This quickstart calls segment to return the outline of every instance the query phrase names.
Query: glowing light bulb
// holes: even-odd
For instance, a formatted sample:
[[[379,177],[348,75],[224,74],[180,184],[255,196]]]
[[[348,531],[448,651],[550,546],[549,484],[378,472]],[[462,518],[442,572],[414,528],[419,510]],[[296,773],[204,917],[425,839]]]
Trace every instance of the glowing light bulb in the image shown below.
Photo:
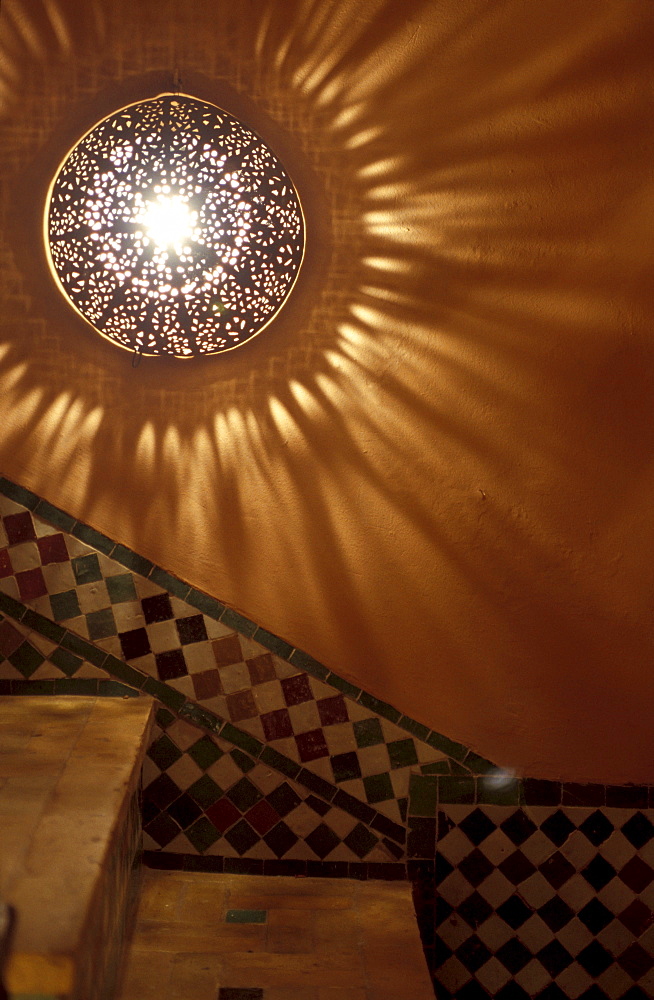
[[[183,198],[177,195],[158,194],[155,201],[146,202],[144,211],[137,221],[142,224],[150,239],[160,248],[173,248],[179,252],[193,237],[197,222],[197,212],[191,210]]]

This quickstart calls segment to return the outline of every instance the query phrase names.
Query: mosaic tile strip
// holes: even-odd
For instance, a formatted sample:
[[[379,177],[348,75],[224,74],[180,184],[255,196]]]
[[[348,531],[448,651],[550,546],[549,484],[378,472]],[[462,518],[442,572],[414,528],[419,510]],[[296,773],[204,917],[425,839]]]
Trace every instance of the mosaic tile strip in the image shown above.
[[[280,860],[304,862],[393,863],[402,852],[398,845],[372,830],[370,826],[244,752],[209,734],[200,735],[196,727],[178,718],[165,709],[159,709],[143,771],[142,809],[144,828],[144,847],[146,851],[161,850],[180,855],[203,855],[269,861]]]
[[[100,642],[115,655],[131,660],[151,656],[148,672],[162,680],[176,680],[203,672],[197,665],[200,658],[212,668],[213,661],[186,647],[235,632],[243,639],[252,639],[265,652],[274,654],[277,678],[288,676],[278,661],[293,665],[295,674],[302,672],[327,683],[333,697],[338,692],[440,753],[444,760],[457,762],[469,771],[479,765],[485,770],[493,766],[457,743],[402,714],[398,710],[339,677],[318,661],[216,600],[194,588],[16,484],[0,476],[0,513],[5,529],[0,528],[0,590],[58,621],[64,621],[76,633]],[[230,669],[224,677],[223,691],[203,692],[200,700],[242,693],[250,685],[232,690],[240,672]],[[252,710],[246,698],[232,699],[221,714],[235,723],[254,716],[230,717]],[[231,667],[252,658],[244,648],[240,659],[229,659],[228,645],[220,648],[218,667]],[[176,652],[157,663],[156,654]],[[175,623],[183,618],[196,619],[176,627]],[[155,598],[146,608],[140,602],[150,597]],[[300,729],[292,735],[302,735],[312,730]],[[222,633],[215,628],[215,622],[223,626]]]
[[[623,1000],[654,996],[654,825],[645,811],[629,809],[557,807],[512,808],[451,806],[429,821],[436,826],[436,859],[432,876],[423,876],[417,889],[417,904],[425,946],[439,997],[511,997],[522,998],[587,997]]]

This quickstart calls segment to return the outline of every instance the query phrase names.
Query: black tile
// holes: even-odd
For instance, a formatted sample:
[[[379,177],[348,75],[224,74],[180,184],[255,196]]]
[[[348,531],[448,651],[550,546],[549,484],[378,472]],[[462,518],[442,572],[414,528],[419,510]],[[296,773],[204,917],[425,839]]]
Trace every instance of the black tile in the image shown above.
[[[241,812],[244,812],[263,798],[262,794],[245,776],[227,792],[227,796]]]
[[[440,885],[454,870],[454,866],[441,854],[437,854],[435,860],[435,872],[434,876],[436,885]]]
[[[497,908],[497,913],[512,929],[517,930],[532,915],[533,911],[518,895],[513,895]]]
[[[168,594],[159,594],[142,599],[141,604],[146,624],[150,624],[169,620],[174,617],[170,598]]]
[[[223,752],[208,736],[204,736],[189,748],[187,752],[198,766],[205,770],[223,756]]]
[[[373,829],[396,841],[399,844],[404,844],[406,839],[406,828],[394,822],[379,812],[374,818],[371,825]]]
[[[455,953],[457,957],[467,970],[473,973],[479,970],[493,955],[486,946],[476,935],[472,935],[457,949]]]
[[[549,974],[555,978],[571,964],[573,960],[572,956],[568,952],[559,941],[555,939],[548,944],[539,951],[536,956]]]
[[[266,843],[278,858],[282,858],[297,842],[298,838],[288,826],[282,821],[272,828],[263,838]]]
[[[501,862],[498,867],[504,876],[515,885],[524,881],[536,871],[536,868],[530,860],[518,849]]]
[[[223,870],[225,874],[258,874],[262,875],[264,871],[264,864],[263,860],[256,859],[236,858],[226,858],[223,859]]]
[[[159,811],[166,809],[173,801],[181,795],[181,790],[175,783],[166,773],[163,773],[143,790],[143,797],[145,801],[154,803],[158,807]]]
[[[177,620],[176,625],[181,644],[184,645],[207,640],[208,638],[203,616],[200,614],[183,618]]]
[[[458,867],[463,876],[476,888],[495,870],[495,867],[486,856],[476,849],[462,860]]]
[[[647,808],[648,804],[648,786],[628,785],[623,786],[606,786],[606,807],[642,809]]]
[[[341,842],[340,838],[325,824],[321,824],[304,839],[314,853],[322,860]]]
[[[357,754],[356,752],[348,752],[335,755],[331,757],[331,763],[335,781],[340,782],[348,780],[361,778],[361,771]]]
[[[157,708],[155,715],[156,723],[163,729],[165,729],[175,721],[175,715],[171,712],[164,708]]]
[[[539,866],[539,870],[553,888],[557,890],[570,879],[575,872],[575,868],[564,856],[561,852],[557,851],[549,858]]]
[[[188,671],[185,659],[181,649],[176,649],[155,654],[156,667],[160,681],[167,681],[187,675]]]
[[[213,825],[206,816],[202,816],[191,826],[184,831],[187,838],[197,851],[202,853],[210,848],[220,837],[220,833]]]
[[[489,996],[488,992],[475,980],[471,980],[457,992],[457,1000],[488,1000]]]
[[[246,774],[256,766],[256,762],[249,756],[238,749],[230,751],[230,757],[242,772]]]
[[[518,810],[500,824],[500,828],[517,848],[536,832],[537,827],[523,810]]]
[[[266,796],[268,802],[276,811],[281,817],[285,816],[299,805],[302,800],[288,783],[284,782]],[[309,795],[307,802],[316,811],[320,811],[308,800],[315,798]],[[327,805],[320,800],[315,800],[325,806],[325,812],[328,812],[331,807]]]
[[[622,826],[621,830],[623,834],[632,845],[638,849],[642,848],[646,844],[654,837],[654,826],[646,816],[642,812],[638,812],[632,817]]]
[[[596,978],[612,964],[614,960],[610,953],[596,940],[594,940],[577,955],[577,961],[591,977]]]
[[[145,628],[138,628],[123,633],[119,633],[119,638],[124,658],[128,660],[137,658],[151,652],[148,636]]]
[[[593,935],[599,934],[613,919],[613,914],[595,897],[588,902],[580,911],[578,915],[581,921]]]
[[[490,917],[494,910],[490,905],[479,893],[475,891],[457,907],[457,912],[474,930],[478,927]]]
[[[553,982],[537,995],[537,1000],[568,1000],[568,994],[566,993]]]
[[[345,844],[361,859],[368,855],[373,848],[379,843],[378,838],[374,836],[367,827],[359,822],[348,835],[344,839]]]
[[[288,859],[284,860],[272,859],[266,859],[264,862],[264,874],[267,875],[294,877],[304,877],[306,874],[306,861]]]
[[[179,834],[180,830],[176,823],[165,813],[161,813],[158,817],[151,822],[144,828],[144,832],[154,839],[163,849]]]
[[[483,810],[477,808],[467,816],[459,823],[459,827],[476,847],[486,839],[497,827]],[[439,828],[439,840],[443,838]],[[450,828],[455,825],[450,819]],[[439,818],[444,814],[439,812]]]
[[[186,793],[182,795],[168,807],[167,812],[177,822],[181,829],[185,830],[189,826],[200,816],[202,811],[195,801]]]
[[[154,818],[160,814],[161,811],[154,803],[143,800],[141,804],[141,818],[142,826],[147,826]]]
[[[495,1000],[531,1000],[530,994],[528,994],[516,981],[509,981],[504,987],[495,994]]]
[[[577,806],[600,807],[605,805],[606,795],[605,786],[600,784],[592,784],[564,783],[562,787],[562,804],[565,806]]]
[[[380,744],[384,742],[384,738],[379,719],[375,718],[370,718],[353,722],[355,740],[359,748],[367,747]]]
[[[201,808],[205,810],[215,803],[223,794],[222,790],[212,778],[206,774],[204,774],[188,788],[188,793]]]
[[[256,844],[261,839],[246,820],[242,819],[225,834],[225,838],[240,855],[244,854]]]
[[[386,837],[382,837],[382,842],[389,852],[398,860],[403,857],[405,852],[403,847]],[[413,862],[418,864],[421,862]]]
[[[558,896],[554,896],[538,909],[538,914],[551,931],[555,933],[567,925],[574,916],[574,911],[566,904],[562,898]]]
[[[436,820],[431,818],[425,818],[413,817],[408,820],[407,851],[407,858],[421,858],[434,859],[436,843]]]
[[[651,994],[642,990],[640,987],[632,986],[621,998],[621,1000],[651,1000]]]
[[[648,973],[654,964],[654,960],[644,948],[636,942],[633,942],[618,959],[618,963],[636,982]]]
[[[596,855],[581,873],[588,883],[597,891],[604,887],[616,874],[615,869],[600,855]]]
[[[497,959],[515,976],[533,957],[531,952],[516,936],[508,941],[497,950],[495,954]]]
[[[540,830],[548,837],[548,839],[558,847],[562,846],[571,834],[576,828],[569,818],[560,810],[556,811],[541,824]]]
[[[609,1000],[608,996],[600,987],[595,984],[593,984],[590,988],[585,991],[579,996],[578,1000]]]
[[[651,882],[654,877],[654,872],[650,866],[639,856],[635,856],[622,868],[619,874],[619,878],[633,891],[640,894]]]
[[[163,772],[182,757],[182,753],[179,749],[165,733],[156,741],[151,745],[147,752],[148,755]]]
[[[597,810],[580,823],[579,828],[593,845],[597,847],[607,839],[614,830],[614,826],[609,820],[604,813]]]

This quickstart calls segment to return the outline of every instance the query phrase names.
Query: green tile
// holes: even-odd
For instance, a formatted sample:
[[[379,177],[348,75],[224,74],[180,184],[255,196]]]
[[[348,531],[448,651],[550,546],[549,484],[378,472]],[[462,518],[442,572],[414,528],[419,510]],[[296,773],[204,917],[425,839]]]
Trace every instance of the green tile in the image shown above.
[[[76,591],[74,589],[54,595],[50,595],[50,602],[55,622],[63,621],[80,616],[81,612]]]
[[[474,777],[442,776],[438,776],[437,780],[439,788],[439,803],[444,804],[455,804],[474,803],[476,800],[476,785]]]
[[[221,737],[256,757],[262,752],[263,744],[249,734],[235,727],[230,723],[226,723],[221,731]]]
[[[193,759],[196,764],[204,770],[208,769],[209,767],[223,756],[223,752],[207,735],[200,739],[187,750],[188,755]]]
[[[402,716],[398,723],[399,727],[404,729],[422,741],[426,741],[430,731],[428,727],[421,724],[406,716]]]
[[[185,835],[197,851],[202,853],[210,848],[216,841],[220,839],[220,834],[207,817],[202,816],[190,827],[184,831]]]
[[[54,642],[60,642],[65,634],[65,628],[59,625],[42,615],[28,608],[22,618],[22,622],[31,629]]]
[[[301,766],[286,756],[277,751],[273,747],[266,746],[262,752],[259,759],[263,763],[279,771],[288,777],[295,778],[300,774]]]
[[[44,656],[32,646],[29,642],[25,641],[8,657],[9,662],[26,678],[30,677],[44,661]]]
[[[483,775],[477,779],[477,802],[483,804],[506,805],[519,805],[521,801],[522,784],[519,779],[498,770],[496,773]]]
[[[73,652],[82,656],[95,666],[102,667],[107,659],[107,653],[74,633],[67,631],[62,641],[61,645]]]
[[[267,919],[267,910],[231,909],[227,911],[225,919],[227,923],[265,924]]]
[[[364,825],[360,823],[344,838],[345,844],[362,860],[379,842],[378,838]]]
[[[326,683],[335,688],[354,700],[355,700],[361,695],[361,689],[341,678],[337,675],[331,672],[326,679]]]
[[[25,606],[8,595],[0,591],[0,610],[16,620],[21,620],[27,610]]]
[[[367,799],[369,803],[391,800],[395,797],[389,773],[382,773],[380,774],[364,777],[363,781]]]
[[[37,505],[40,499],[34,493],[3,477],[0,477],[0,492],[13,501],[26,507],[32,511]]]
[[[249,756],[238,749],[234,749],[230,754],[231,759],[236,763],[239,768],[243,773],[247,773],[256,766],[256,761]]]
[[[410,775],[408,812],[410,816],[432,817],[436,816],[438,797],[438,776]]]
[[[294,647],[279,637],[262,628],[257,628],[253,636],[254,640],[281,658],[288,659]]]
[[[414,742],[411,738],[390,742],[387,746],[392,770],[402,767],[411,766],[418,764],[418,759]]]
[[[158,725],[163,729],[167,728],[171,723],[175,721],[176,716],[168,710],[164,708],[158,708],[155,714],[155,718]]]
[[[462,763],[473,774],[486,774],[487,772],[497,770],[497,766],[481,756],[469,750]]]
[[[12,680],[12,695],[21,696],[25,695],[30,696],[49,696],[54,694],[54,680],[43,680],[39,681],[21,680]]]
[[[321,663],[302,650],[294,649],[288,660],[299,669],[305,671],[316,678],[325,681],[329,673],[328,669]]]
[[[191,785],[187,791],[190,796],[203,810],[207,809],[222,797],[223,791],[217,783],[208,775],[204,774]]]
[[[370,710],[394,723],[398,722],[402,714],[387,703],[374,697],[363,690],[359,699],[359,703]]]
[[[172,688],[158,681],[149,676],[141,689],[150,694],[162,703],[177,712],[186,701],[184,695]]]
[[[142,576],[147,577],[154,567],[151,561],[139,555],[122,544],[116,544],[111,554],[113,560],[123,565]]]
[[[384,742],[384,737],[379,719],[375,718],[370,718],[354,722],[353,724],[355,739],[359,748],[372,746],[380,744]]]
[[[77,522],[74,526],[71,533],[82,542],[102,552],[107,555],[110,555],[115,546],[114,542],[106,536],[87,525]]]
[[[55,680],[54,685],[55,694],[93,696],[98,694],[98,679],[94,678],[60,678]]]
[[[83,663],[82,659],[66,649],[59,647],[49,655],[48,659],[64,673],[68,677],[72,677],[79,669]]]
[[[433,774],[447,774],[451,773],[451,769],[449,760],[441,760],[429,764],[421,765],[421,773],[426,775]]]
[[[93,640],[108,638],[117,634],[117,628],[111,608],[107,608],[92,612],[86,614],[86,621],[90,639]]]
[[[221,732],[224,724],[223,720],[210,711],[192,702],[187,702],[179,708],[179,714],[193,723],[209,730],[217,734]]]
[[[191,587],[185,599],[192,606],[208,617],[218,620],[225,610],[225,606],[214,598],[207,595]],[[166,584],[157,579],[154,581],[170,590]],[[155,575],[153,571],[150,578],[155,580]]]
[[[72,559],[71,563],[77,584],[82,585],[87,583],[96,582],[102,579],[102,574],[98,557],[95,553],[83,556],[79,556]]]
[[[149,575],[149,579],[167,591],[168,593],[178,597],[183,600],[188,600],[188,596],[190,591],[189,585],[154,565]],[[225,609],[222,605],[220,609]]]
[[[137,594],[132,574],[126,573],[112,576],[106,578],[105,582],[111,603],[114,604],[137,600]]]
[[[447,738],[436,732],[432,731],[425,741],[431,746],[456,760],[462,761],[468,752],[468,748]]]
[[[147,679],[147,676],[124,662],[113,655],[109,654],[104,661],[103,668],[113,677],[137,689],[142,689]]]
[[[111,680],[106,680],[98,679],[98,694],[107,697],[113,697],[134,698],[139,697],[139,691],[125,685],[117,681]]]
[[[182,753],[179,749],[165,733],[149,747],[147,754],[162,771],[166,770],[182,757]]]
[[[249,637],[253,635],[257,628],[256,624],[237,612],[230,608],[226,608],[221,617],[220,622],[234,629],[238,632]]]
[[[70,533],[75,523],[75,519],[63,511],[41,498],[34,509],[34,513],[41,518],[59,529]]]

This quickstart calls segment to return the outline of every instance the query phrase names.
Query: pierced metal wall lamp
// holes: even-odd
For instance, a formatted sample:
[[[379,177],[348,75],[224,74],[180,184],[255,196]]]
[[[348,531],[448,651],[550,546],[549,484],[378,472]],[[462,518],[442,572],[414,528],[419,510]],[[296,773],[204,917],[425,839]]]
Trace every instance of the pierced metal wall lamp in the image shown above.
[[[44,234],[49,261],[63,295],[97,332],[136,355],[171,355],[182,358],[224,352],[241,345],[263,330],[279,311],[293,287],[304,253],[304,220],[295,187],[274,154],[255,133],[218,107],[182,94],[169,93],[127,106],[107,117],[86,133],[66,156],[51,185],[45,209]]]

